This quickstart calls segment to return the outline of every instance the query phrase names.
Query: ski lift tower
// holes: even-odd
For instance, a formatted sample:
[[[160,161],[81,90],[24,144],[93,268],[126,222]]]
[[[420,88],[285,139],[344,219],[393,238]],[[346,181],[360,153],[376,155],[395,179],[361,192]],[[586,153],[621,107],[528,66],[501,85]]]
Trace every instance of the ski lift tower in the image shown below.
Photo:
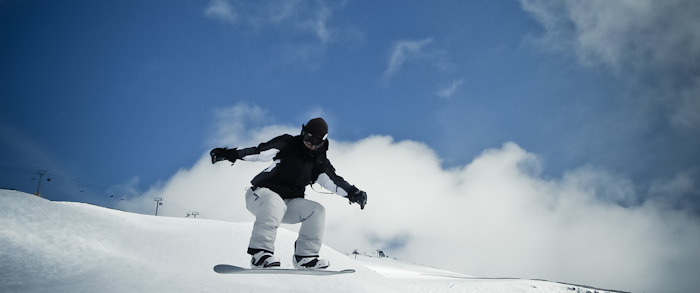
[[[156,216],[157,216],[158,208],[159,205],[162,205],[162,198],[158,197],[153,200],[157,202],[156,206],[155,215]]]
[[[45,175],[48,173],[47,170],[40,170],[35,174],[38,175],[39,175],[39,177],[37,189],[34,195],[41,197],[40,190],[43,177]],[[48,178],[47,181],[50,181],[50,178]]]

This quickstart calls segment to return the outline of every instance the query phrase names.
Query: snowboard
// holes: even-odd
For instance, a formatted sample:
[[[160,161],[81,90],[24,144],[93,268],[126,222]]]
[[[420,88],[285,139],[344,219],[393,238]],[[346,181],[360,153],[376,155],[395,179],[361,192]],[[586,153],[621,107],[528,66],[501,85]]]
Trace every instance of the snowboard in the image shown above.
[[[220,264],[213,267],[214,271],[221,274],[288,274],[311,275],[332,275],[352,273],[356,271],[353,269],[346,269],[338,271],[334,270],[328,270],[324,269],[318,270],[292,269],[279,268],[257,269],[252,269],[231,265],[224,264]]]

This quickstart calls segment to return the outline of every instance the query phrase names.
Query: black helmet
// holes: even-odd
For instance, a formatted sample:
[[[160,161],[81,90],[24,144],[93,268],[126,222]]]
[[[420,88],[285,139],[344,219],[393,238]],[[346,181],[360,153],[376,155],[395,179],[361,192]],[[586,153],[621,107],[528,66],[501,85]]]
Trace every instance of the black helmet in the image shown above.
[[[306,125],[302,125],[302,134],[304,142],[309,144],[313,146],[320,146],[326,140],[328,132],[328,126],[326,122],[321,118],[315,118],[310,120]]]

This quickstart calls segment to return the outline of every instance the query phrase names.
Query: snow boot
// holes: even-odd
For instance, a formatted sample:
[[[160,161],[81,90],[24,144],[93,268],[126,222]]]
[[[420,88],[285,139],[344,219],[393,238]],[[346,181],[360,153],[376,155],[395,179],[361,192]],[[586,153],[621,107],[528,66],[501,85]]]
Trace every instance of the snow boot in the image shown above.
[[[251,264],[251,269],[258,269],[276,267],[280,267],[281,264],[279,258],[275,256],[271,253],[266,251],[260,251],[252,255]]]
[[[293,264],[296,269],[307,269],[311,270],[324,269],[330,266],[330,261],[323,259],[319,259],[318,256],[303,257],[294,255],[294,259]]]

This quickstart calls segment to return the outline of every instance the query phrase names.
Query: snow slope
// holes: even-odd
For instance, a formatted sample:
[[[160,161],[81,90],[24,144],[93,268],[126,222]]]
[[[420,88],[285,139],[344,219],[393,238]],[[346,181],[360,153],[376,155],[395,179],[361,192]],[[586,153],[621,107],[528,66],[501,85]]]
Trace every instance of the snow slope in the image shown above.
[[[246,266],[250,258],[245,252],[252,227],[252,223],[233,223],[200,219],[157,217],[123,212],[81,203],[53,202],[18,191],[0,190],[0,292],[309,292],[591,292],[595,290],[570,285],[530,280],[475,279],[469,276],[416,265],[387,258],[354,257],[337,252],[324,245],[320,254],[331,261],[331,269],[355,268],[357,273],[332,276],[269,275],[217,275],[212,269],[215,264],[226,263]],[[283,266],[291,267],[292,248],[297,234],[280,228],[277,241],[277,254],[283,261]]]

